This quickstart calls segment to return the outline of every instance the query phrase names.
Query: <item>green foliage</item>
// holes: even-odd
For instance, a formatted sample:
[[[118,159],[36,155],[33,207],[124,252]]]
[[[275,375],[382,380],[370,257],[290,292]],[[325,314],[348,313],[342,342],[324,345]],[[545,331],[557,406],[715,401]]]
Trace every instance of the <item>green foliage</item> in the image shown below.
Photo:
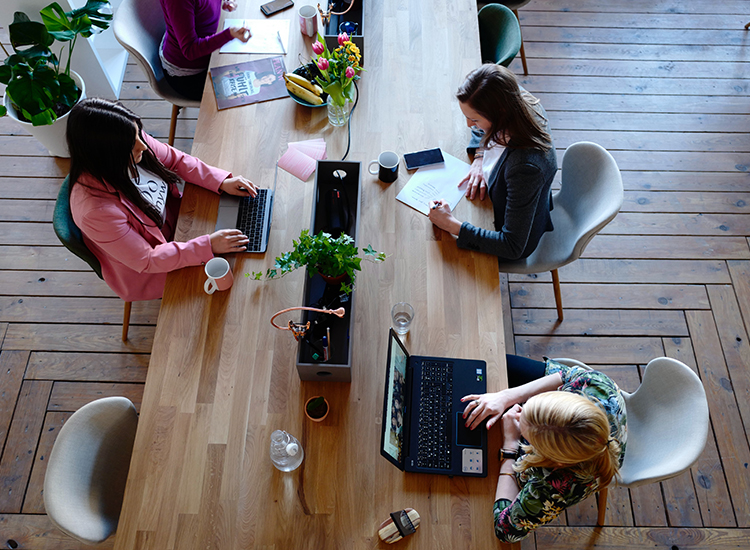
[[[310,401],[307,405],[307,411],[309,415],[313,418],[320,418],[326,413],[327,409],[327,405],[323,396],[318,396]]]
[[[329,234],[322,231],[316,235],[311,235],[309,230],[302,230],[299,240],[293,241],[293,249],[276,258],[273,269],[268,269],[265,275],[261,272],[255,272],[245,275],[255,280],[272,279],[279,278],[301,267],[308,266],[310,277],[317,272],[329,277],[347,276],[341,284],[341,291],[348,294],[352,291],[356,275],[355,271],[360,271],[362,260],[352,238],[344,233],[335,239]],[[386,258],[386,254],[377,252],[369,245],[363,251],[365,259],[375,262],[383,262]]]
[[[70,65],[73,49],[79,36],[88,37],[98,30],[108,29],[112,19],[107,0],[88,0],[85,6],[65,13],[56,1],[40,11],[43,23],[30,20],[23,12],[15,12],[13,23],[8,27],[13,52],[0,67],[0,82],[7,85],[6,92],[21,118],[31,122],[35,126],[51,124],[60,116],[68,112],[79,99],[81,92],[70,75]],[[58,56],[50,49],[56,41],[67,43],[67,57],[65,69],[61,72]],[[5,108],[0,108],[0,116],[6,115]]]

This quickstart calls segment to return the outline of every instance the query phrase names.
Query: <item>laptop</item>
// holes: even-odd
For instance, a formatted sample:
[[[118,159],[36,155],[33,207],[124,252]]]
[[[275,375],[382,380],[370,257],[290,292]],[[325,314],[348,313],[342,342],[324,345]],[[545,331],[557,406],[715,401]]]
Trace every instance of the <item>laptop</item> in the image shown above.
[[[274,183],[271,189],[258,189],[258,194],[254,197],[247,196],[243,197],[222,193],[220,197],[218,216],[215,230],[231,228],[237,228],[250,239],[245,252],[251,253],[264,253],[267,248],[272,218],[272,213],[276,187],[277,166],[274,178]]]
[[[390,329],[385,383],[381,446],[381,454],[402,471],[462,476],[487,477],[487,434],[483,424],[474,430],[466,429],[462,414],[466,405],[459,400],[467,394],[481,394],[486,392],[486,362],[479,360],[456,359],[421,356],[410,356],[393,329]]]

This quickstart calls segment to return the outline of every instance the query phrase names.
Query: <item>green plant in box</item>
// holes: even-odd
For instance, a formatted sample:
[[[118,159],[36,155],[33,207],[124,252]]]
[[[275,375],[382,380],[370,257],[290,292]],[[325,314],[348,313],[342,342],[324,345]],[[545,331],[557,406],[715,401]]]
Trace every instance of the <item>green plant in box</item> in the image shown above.
[[[40,11],[43,23],[32,21],[22,12],[15,12],[13,22],[8,28],[14,53],[8,56],[0,68],[0,83],[8,85],[5,92],[18,112],[20,118],[37,126],[52,124],[56,119],[69,111],[80,98],[80,90],[70,75],[70,64],[74,47],[79,37],[89,37],[97,30],[107,29],[112,19],[109,1],[88,0],[84,7],[66,12],[55,1]],[[64,69],[61,70],[59,57],[50,49],[56,41],[62,42],[60,57],[67,48],[67,58]],[[0,107],[0,116],[7,114],[5,107]]]
[[[362,250],[364,256],[360,258],[358,249],[354,244],[354,240],[348,235],[344,233],[334,239],[331,234],[322,231],[316,235],[311,235],[309,230],[303,230],[298,241],[293,241],[293,249],[276,258],[273,268],[266,270],[265,279],[272,279],[279,278],[303,266],[309,266],[311,277],[317,271],[323,276],[331,278],[344,277],[341,286],[342,292],[349,294],[353,290],[356,275],[356,271],[360,271],[362,259],[366,259],[376,262],[383,262],[386,258],[386,254],[377,252],[370,244]],[[262,280],[265,275],[261,272],[254,272],[248,275],[255,280]]]

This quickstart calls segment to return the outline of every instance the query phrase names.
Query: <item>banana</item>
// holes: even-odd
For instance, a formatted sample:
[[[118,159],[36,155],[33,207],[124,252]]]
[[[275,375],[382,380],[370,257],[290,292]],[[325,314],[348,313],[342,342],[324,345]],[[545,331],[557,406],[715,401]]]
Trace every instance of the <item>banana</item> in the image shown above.
[[[324,92],[321,87],[313,82],[299,75],[292,73],[285,73],[285,79],[290,80],[298,85],[307,89],[313,93],[319,96]]]
[[[293,94],[303,100],[311,104],[316,105],[320,105],[324,102],[320,97],[316,95],[312,92],[307,89],[300,86],[290,80],[286,79],[286,88]]]

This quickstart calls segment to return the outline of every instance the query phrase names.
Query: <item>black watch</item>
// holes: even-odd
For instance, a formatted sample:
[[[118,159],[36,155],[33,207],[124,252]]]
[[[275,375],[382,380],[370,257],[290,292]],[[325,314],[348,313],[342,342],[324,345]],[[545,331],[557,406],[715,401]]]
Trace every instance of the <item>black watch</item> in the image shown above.
[[[519,455],[518,448],[513,452],[508,451],[504,449],[499,449],[498,454],[498,460],[503,461],[501,460],[508,459],[517,460]]]

